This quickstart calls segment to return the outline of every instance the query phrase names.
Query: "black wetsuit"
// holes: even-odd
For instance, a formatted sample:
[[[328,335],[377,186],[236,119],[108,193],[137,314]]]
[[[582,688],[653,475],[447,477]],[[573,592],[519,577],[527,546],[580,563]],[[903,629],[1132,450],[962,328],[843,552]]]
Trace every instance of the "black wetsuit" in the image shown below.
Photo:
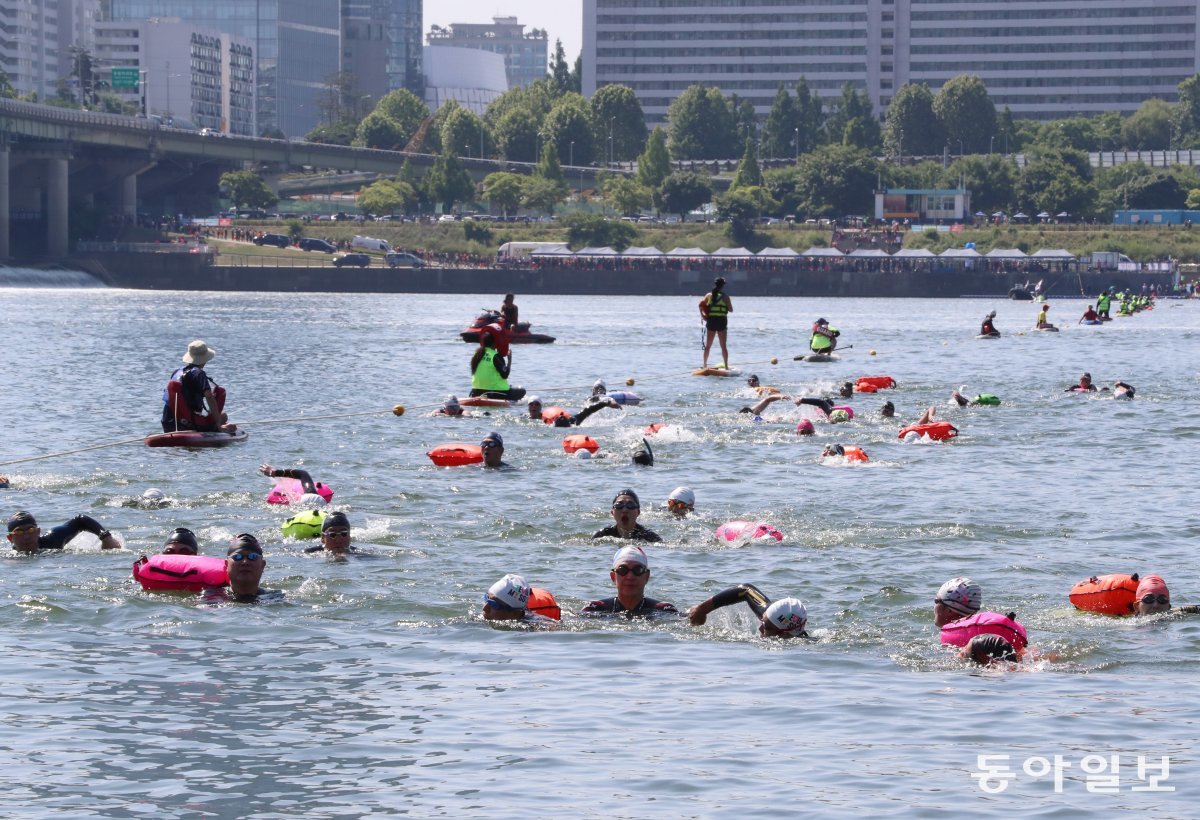
[[[629,535],[627,540],[650,542],[661,542],[662,538],[652,531],[644,527],[640,524],[636,524],[633,532]],[[593,538],[611,537],[622,538],[616,526],[612,525],[604,528],[594,533]]]
[[[271,473],[270,477],[278,477],[295,479],[300,481],[303,489],[303,492],[307,494],[317,494],[317,490],[314,482],[311,476],[307,471],[297,468],[276,468]]]
[[[712,609],[715,610],[742,602],[746,603],[760,621],[771,604],[770,599],[753,585],[748,583],[745,583],[723,590],[712,597]],[[807,632],[795,633],[795,637],[809,638]]]
[[[602,409],[609,406],[607,403],[594,401],[575,415],[557,416],[554,420],[553,426],[560,427],[578,426],[584,421],[592,415]]]
[[[87,515],[78,515],[67,522],[39,536],[38,543],[38,549],[61,549],[81,532],[88,532],[102,539],[111,534],[96,521]]]
[[[981,326],[980,333],[979,335],[988,336],[995,335],[999,335],[999,333],[994,326],[991,318],[985,318]]]
[[[625,608],[617,597],[594,600],[580,611],[580,615],[591,616],[620,615],[630,619],[635,617],[650,618],[666,615],[679,615],[678,611],[672,604],[647,598],[643,598],[637,607],[631,610]]]

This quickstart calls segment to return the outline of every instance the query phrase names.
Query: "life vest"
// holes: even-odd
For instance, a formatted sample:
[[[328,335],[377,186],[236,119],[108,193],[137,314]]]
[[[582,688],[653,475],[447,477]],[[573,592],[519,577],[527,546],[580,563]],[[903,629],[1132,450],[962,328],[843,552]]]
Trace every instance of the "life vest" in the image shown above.
[[[534,587],[530,589],[530,594],[525,611],[555,620],[561,620],[561,609],[552,593],[545,589]]]
[[[308,539],[320,537],[322,525],[327,513],[322,510],[309,510],[298,514],[285,521],[281,526],[283,535],[300,539]]]
[[[940,638],[942,644],[964,647],[975,635],[990,634],[1004,638],[1012,645],[1019,659],[1028,644],[1026,629],[1015,620],[1015,612],[1007,615],[991,612],[980,612],[973,616],[952,622],[941,627]]]
[[[449,443],[436,446],[426,454],[436,466],[460,466],[479,463],[483,461],[482,448],[478,445],[462,443]]]
[[[202,591],[206,587],[227,585],[228,581],[225,559],[213,556],[203,556],[160,554],[148,557],[144,555],[132,566],[132,576],[146,590]]]
[[[935,441],[944,441],[958,436],[958,429],[948,422],[942,421],[924,425],[910,425],[903,428],[898,432],[898,437],[902,439],[910,432],[915,432],[922,436],[926,436]]]
[[[716,318],[728,316],[729,311],[729,305],[723,292],[718,292],[716,301],[713,301],[713,294],[710,292],[705,298],[706,310],[704,315],[708,318]]]
[[[832,348],[834,344],[834,338],[837,334],[836,328],[830,326],[822,327],[814,324],[810,341],[810,349],[816,352],[820,352]]]
[[[1111,301],[1111,297],[1105,295],[1097,298],[1097,309],[1102,312],[1105,312],[1109,310]]]
[[[1100,614],[1120,616],[1134,614],[1136,607],[1136,596],[1139,579],[1138,575],[1110,574],[1101,576],[1094,576],[1075,585],[1069,594],[1069,600],[1079,610]]]
[[[585,449],[594,454],[599,448],[598,443],[589,436],[581,434],[576,434],[565,437],[562,444],[565,452],[572,454],[581,449]]]
[[[501,376],[495,365],[494,357],[499,354],[498,350],[485,349],[485,354],[479,362],[472,376],[472,388],[489,392],[507,392],[510,388],[508,381]]]

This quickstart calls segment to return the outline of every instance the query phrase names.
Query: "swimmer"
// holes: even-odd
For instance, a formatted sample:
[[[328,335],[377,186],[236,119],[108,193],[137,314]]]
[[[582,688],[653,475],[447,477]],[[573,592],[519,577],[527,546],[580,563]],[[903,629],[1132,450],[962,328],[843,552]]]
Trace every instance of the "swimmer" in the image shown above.
[[[320,536],[320,544],[305,548],[304,552],[309,554],[322,552],[327,553],[330,557],[343,559],[349,554],[359,552],[351,543],[351,527],[348,518],[344,512],[334,511],[327,514],[322,521]]]
[[[678,518],[685,518],[690,513],[694,512],[695,498],[694,492],[689,488],[685,486],[680,486],[671,492],[667,500],[666,507],[671,514]]]
[[[498,432],[492,431],[482,440],[480,445],[484,459],[483,468],[507,468],[511,466],[502,460],[504,449],[503,439]]]
[[[236,536],[227,551],[226,566],[230,589],[227,595],[221,588],[206,594],[208,600],[228,599],[238,603],[254,603],[265,599],[282,597],[282,592],[262,589],[259,585],[266,566],[266,560],[261,547],[256,537],[248,533],[243,533]]]
[[[895,406],[891,400],[885,402],[880,412],[882,417],[887,418],[895,418]]]
[[[945,582],[936,593],[934,601],[934,622],[939,628],[953,622],[976,615],[980,610],[982,598],[982,590],[979,584],[966,577],[956,577]]]
[[[649,467],[654,465],[654,457],[652,449],[646,438],[642,438],[641,444],[634,452],[632,456],[632,464],[639,466],[645,466]]]
[[[1113,399],[1123,399],[1132,400],[1135,395],[1135,389],[1130,385],[1121,381],[1115,383],[1113,390]]]
[[[92,518],[86,515],[79,515],[43,534],[33,515],[26,511],[17,511],[7,521],[7,536],[15,551],[30,554],[43,550],[62,549],[73,539],[82,532],[88,532],[100,539],[100,545],[103,550],[120,549],[121,545],[113,534]]]
[[[854,385],[852,382],[846,381],[839,387],[839,396],[843,398],[852,398],[854,395]]]
[[[593,385],[590,398],[594,400],[600,397],[608,395],[605,382],[601,379],[597,379]]]
[[[617,588],[617,596],[592,601],[581,610],[580,615],[587,616],[621,615],[627,618],[642,617],[650,618],[665,615],[679,615],[678,611],[672,604],[645,597],[644,592],[650,577],[648,557],[641,547],[632,546],[619,549],[614,556],[609,577]]]
[[[992,406],[1000,404],[999,398],[991,394],[979,394],[973,399],[968,400],[960,391],[966,387],[952,392],[951,398],[957,403],[959,407],[965,407],[971,405],[975,405]]]
[[[1054,325],[1048,322],[1047,314],[1049,309],[1049,303],[1043,303],[1040,313],[1038,315],[1035,328],[1039,330],[1044,330],[1055,329]]]
[[[979,335],[984,336],[998,337],[1002,334],[994,327],[994,320],[996,316],[996,311],[992,310],[984,319],[981,324]]]
[[[8,477],[4,475],[0,475],[0,489],[6,489],[10,487],[10,482]]]
[[[1066,388],[1064,392],[1096,392],[1097,388],[1092,382],[1092,378],[1090,373],[1086,372],[1081,375],[1079,382],[1075,385]]]
[[[815,435],[815,429],[813,423],[807,419],[803,419],[797,424],[796,433],[801,436],[810,436]]]
[[[595,413],[605,408],[620,409],[620,405],[615,399],[605,396],[594,397],[592,401],[577,414],[559,415],[550,420],[543,417],[543,403],[539,396],[534,396],[529,399],[527,407],[529,418],[550,423],[557,427],[579,426],[588,418]]]
[[[170,555],[199,555],[199,545],[195,535],[190,529],[179,527],[172,531],[164,545],[161,554]]]
[[[738,413],[751,414],[758,417],[770,404],[788,397],[777,393],[765,395],[758,401],[751,406],[747,406],[740,409]]]
[[[832,401],[828,399],[807,397],[801,396],[793,401],[798,407],[803,405],[812,406],[818,409],[827,417],[831,416],[835,406]]]
[[[1147,616],[1168,612],[1182,614],[1200,614],[1200,605],[1191,605],[1173,608],[1170,601],[1170,593],[1164,580],[1159,575],[1150,575],[1140,580],[1135,594],[1136,598],[1136,609],[1134,614],[1138,616]]]
[[[529,604],[534,591],[522,576],[515,574],[507,574],[489,588],[483,597],[483,619],[490,621],[517,621],[531,625],[548,626],[555,623],[555,619],[529,610]],[[551,603],[557,608],[551,597]]]
[[[724,590],[698,604],[688,612],[689,621],[694,626],[704,625],[708,615],[717,609],[742,602],[746,602],[759,620],[759,634],[764,637],[810,638],[805,630],[807,623],[807,612],[802,602],[795,598],[785,598],[773,603],[752,584],[744,583]]]
[[[761,396],[771,394],[776,394],[780,392],[776,387],[761,385],[758,375],[752,374],[747,378],[747,386],[755,390]]]
[[[276,468],[268,464],[262,464],[259,469],[260,473],[268,477],[277,478],[288,478],[298,480],[301,484],[304,495],[300,500],[301,504],[315,503],[319,505],[324,505],[325,501],[323,497],[318,494],[316,484],[308,472],[299,468]],[[307,498],[312,495],[316,498]]]
[[[455,395],[450,395],[445,398],[442,406],[429,415],[439,415],[455,417],[462,417],[466,415],[458,399]]]
[[[594,533],[592,538],[612,537],[645,542],[661,542],[661,537],[636,522],[640,512],[640,501],[636,493],[630,489],[623,489],[617,493],[612,502],[611,511],[615,523]]]
[[[969,660],[981,666],[991,666],[998,663],[1017,663],[1019,659],[1015,650],[1011,643],[1000,636],[992,634],[983,634],[972,637],[960,652],[960,657],[965,660]]]
[[[845,450],[842,444],[830,444],[825,446],[820,457],[822,459],[833,457],[845,457]]]
[[[172,499],[167,498],[161,489],[149,488],[143,492],[142,496],[134,502],[135,505],[147,509],[159,509],[168,507],[173,503]]]
[[[935,422],[936,408],[933,406],[929,406],[915,423],[915,425],[928,425]]]

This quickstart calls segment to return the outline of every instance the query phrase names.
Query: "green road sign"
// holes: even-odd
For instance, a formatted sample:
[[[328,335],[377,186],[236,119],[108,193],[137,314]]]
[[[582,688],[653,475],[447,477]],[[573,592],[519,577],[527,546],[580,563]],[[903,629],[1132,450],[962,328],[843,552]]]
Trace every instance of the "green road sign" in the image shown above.
[[[139,70],[134,67],[128,67],[124,68],[111,68],[111,86],[115,89],[123,88],[128,89],[137,89],[139,84]]]

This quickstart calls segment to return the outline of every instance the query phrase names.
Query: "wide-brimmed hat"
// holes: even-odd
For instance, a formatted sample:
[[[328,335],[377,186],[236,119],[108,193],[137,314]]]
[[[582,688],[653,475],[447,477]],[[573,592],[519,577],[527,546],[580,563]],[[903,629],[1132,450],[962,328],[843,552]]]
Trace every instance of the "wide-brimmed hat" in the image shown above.
[[[195,340],[189,344],[187,352],[181,359],[186,364],[193,364],[199,366],[203,366],[214,358],[216,354],[216,350],[210,347],[202,340]]]

